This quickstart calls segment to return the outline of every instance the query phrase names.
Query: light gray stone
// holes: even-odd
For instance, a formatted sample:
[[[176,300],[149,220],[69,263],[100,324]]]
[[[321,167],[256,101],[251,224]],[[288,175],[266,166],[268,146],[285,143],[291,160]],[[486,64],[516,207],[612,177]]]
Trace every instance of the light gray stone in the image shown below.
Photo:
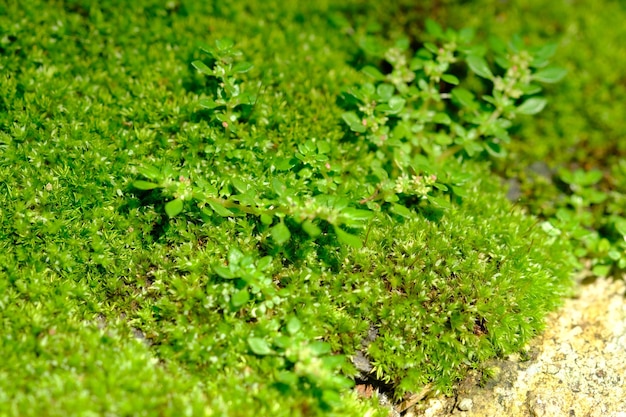
[[[473,403],[472,399],[470,398],[463,398],[458,402],[457,407],[460,411],[468,411],[472,409]]]

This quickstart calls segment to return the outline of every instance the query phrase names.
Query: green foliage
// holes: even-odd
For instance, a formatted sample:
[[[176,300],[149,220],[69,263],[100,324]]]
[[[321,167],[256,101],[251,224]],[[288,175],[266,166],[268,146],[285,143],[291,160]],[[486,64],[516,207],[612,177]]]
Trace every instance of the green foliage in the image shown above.
[[[397,398],[431,382],[444,393],[470,367],[479,367],[483,359],[517,350],[541,328],[543,316],[557,305],[570,286],[571,254],[559,225],[532,219],[510,205],[481,159],[502,154],[519,120],[544,108],[535,83],[557,82],[565,72],[546,65],[553,47],[526,50],[518,41],[503,47],[471,42],[471,30],[451,31],[421,17],[427,38],[412,50],[397,26],[388,11],[379,14],[380,3],[262,2],[135,1],[132,8],[115,1],[28,1],[0,6],[0,175],[0,286],[0,414],[25,416],[66,415],[160,415],[385,416],[376,399],[361,399],[350,389],[357,377],[388,380]],[[620,199],[607,191],[603,203],[594,191],[598,174],[560,174],[572,193],[564,207],[575,212]],[[371,375],[360,374],[352,360],[362,354],[374,369]],[[619,234],[625,229],[617,216],[610,223]],[[620,164],[614,175],[626,176]]]
[[[559,44],[553,59],[556,65],[567,70],[568,75],[559,83],[548,87],[551,102],[540,118],[520,121],[509,147],[509,156],[496,164],[497,173],[510,179],[522,204],[532,213],[546,219],[563,232],[562,237],[571,241],[582,264],[590,268],[594,275],[622,275],[626,265],[624,254],[626,249],[622,225],[625,219],[626,176],[623,167],[626,160],[626,126],[623,122],[623,104],[626,100],[626,89],[620,69],[626,65],[626,49],[622,40],[626,35],[626,30],[621,23],[625,14],[623,2],[610,0],[601,2],[584,0],[574,3],[559,1],[548,3],[537,0],[516,0],[501,4],[486,0],[463,4],[451,1],[440,9],[426,1],[423,6],[426,14],[434,13],[450,26],[462,25],[480,26],[479,39],[486,41],[492,36],[509,38],[515,32],[534,42],[555,42]],[[601,177],[594,184],[577,185],[570,182],[572,176],[580,176],[585,172],[602,172]],[[543,69],[534,75],[538,81],[560,80],[564,71]],[[405,8],[404,19],[415,18],[412,8],[409,14]],[[406,6],[399,4],[396,13]],[[488,9],[493,11],[487,15],[483,11]]]
[[[134,187],[143,191],[162,187],[162,196],[170,200],[164,207],[171,218],[183,211],[183,201],[192,200],[207,215],[230,217],[252,215],[258,217],[277,245],[287,245],[292,234],[285,221],[287,217],[310,237],[318,238],[330,225],[340,243],[357,248],[364,246],[360,237],[341,228],[364,228],[377,212],[387,210],[406,217],[419,200],[441,207],[448,207],[450,195],[463,195],[462,185],[468,178],[441,163],[447,158],[460,153],[470,157],[483,151],[500,156],[503,152],[501,145],[509,141],[508,130],[516,114],[535,114],[543,109],[546,100],[538,97],[524,98],[541,90],[533,81],[535,68],[544,68],[555,49],[550,45],[528,52],[518,42],[499,49],[495,60],[500,66],[504,75],[494,75],[481,55],[483,49],[469,46],[474,33],[469,30],[444,32],[436,23],[429,21],[430,32],[440,38],[441,47],[428,43],[411,58],[407,57],[408,40],[402,39],[387,49],[370,36],[360,42],[366,52],[379,53],[393,68],[386,76],[373,66],[366,66],[362,71],[376,80],[376,84],[366,82],[348,91],[344,98],[347,106],[356,105],[359,111],[344,112],[341,117],[355,134],[356,140],[341,143],[313,138],[297,145],[298,150],[292,158],[271,158],[266,151],[231,129],[231,134],[211,137],[213,143],[206,150],[216,167],[229,148],[235,150],[229,158],[240,167],[255,167],[259,170],[254,181],[242,172],[212,173],[211,178],[201,169],[177,171],[170,167],[162,172],[152,167],[142,167],[138,171],[151,181],[137,180]],[[216,49],[202,48],[216,57],[213,69],[200,61],[192,63],[201,73],[218,78],[220,82],[214,102],[233,109],[241,102],[228,105],[226,99],[235,98],[248,85],[235,79],[239,66],[249,70],[251,63],[232,65],[232,57],[241,55],[230,41],[216,41]],[[477,102],[472,92],[460,86],[443,93],[442,79],[458,85],[459,78],[445,72],[461,59],[456,54],[463,54],[471,71],[493,83],[492,95],[482,95],[482,104]],[[563,74],[559,68],[548,68],[539,72],[541,79],[553,82]],[[221,120],[225,113],[203,99],[200,104],[212,111],[210,116]],[[237,122],[237,117],[228,116],[229,123]],[[363,144],[359,135],[364,135],[367,141]]]
[[[235,62],[235,59],[242,53],[233,49],[235,43],[229,39],[217,39],[214,47],[204,45],[201,49],[214,60],[214,67],[210,68],[201,60],[192,61],[192,65],[202,74],[212,77],[217,83],[213,98],[202,98],[200,102],[201,106],[212,111],[212,118],[220,122],[223,128],[229,131],[236,131],[238,122],[251,112],[256,101],[256,96],[244,91],[236,76],[247,72],[254,67],[250,62]]]
[[[555,256],[564,256],[565,246],[556,235],[547,239],[543,228],[518,210],[512,210],[504,198],[483,199],[497,188],[491,182],[473,183],[462,205],[450,207],[439,221],[414,215],[399,224],[383,223],[372,229],[366,248],[352,253],[333,283],[341,303],[349,314],[360,317],[377,329],[377,338],[366,348],[376,377],[395,386],[397,397],[433,381],[437,391],[449,392],[452,383],[461,377],[464,367],[473,367],[492,356],[516,351],[541,328],[541,316],[559,304],[570,281],[569,273],[563,267],[564,259],[549,261]],[[437,374],[434,382],[428,374]]]
[[[438,44],[427,42],[411,56],[408,52],[409,40],[405,38],[398,39],[393,46],[386,48],[374,37],[365,36],[360,43],[366,54],[382,59],[392,67],[386,76],[373,67],[365,66],[362,71],[376,82],[366,83],[346,93],[358,107],[358,113],[351,111],[343,114],[343,119],[355,133],[362,134],[381,151],[390,154],[389,158],[405,170],[409,164],[406,155],[413,155],[417,151],[429,157],[441,160],[461,152],[470,157],[485,151],[497,157],[504,154],[503,146],[511,141],[508,132],[517,114],[533,115],[545,108],[546,100],[535,95],[542,89],[533,81],[556,82],[564,76],[564,70],[554,67],[546,67],[554,51],[554,45],[549,44],[540,48],[528,49],[518,40],[508,46],[494,40],[495,63],[499,66],[498,72],[492,71],[485,57],[485,47],[471,45],[475,32],[468,29],[457,32],[450,30],[445,31],[433,21],[428,21],[426,25],[428,31]],[[458,84],[463,62],[475,74],[489,81],[491,91],[476,98],[476,93]]]

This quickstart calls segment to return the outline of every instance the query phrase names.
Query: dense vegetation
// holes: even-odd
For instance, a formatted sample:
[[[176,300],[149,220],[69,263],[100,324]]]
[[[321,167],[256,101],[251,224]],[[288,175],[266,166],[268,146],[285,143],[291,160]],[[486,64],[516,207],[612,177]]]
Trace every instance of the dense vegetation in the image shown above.
[[[574,271],[585,266],[595,275],[617,273],[626,267],[624,126],[620,118],[626,85],[621,72],[624,5],[606,0],[593,14],[584,11],[598,2],[491,1],[392,2],[279,2],[121,1],[29,1],[0,5],[0,355],[0,414],[20,416],[71,415],[388,415],[375,398],[359,398],[352,386],[376,384],[397,402],[428,386],[435,392],[449,393],[455,381],[488,358],[517,351],[542,328],[542,320],[572,289]]]

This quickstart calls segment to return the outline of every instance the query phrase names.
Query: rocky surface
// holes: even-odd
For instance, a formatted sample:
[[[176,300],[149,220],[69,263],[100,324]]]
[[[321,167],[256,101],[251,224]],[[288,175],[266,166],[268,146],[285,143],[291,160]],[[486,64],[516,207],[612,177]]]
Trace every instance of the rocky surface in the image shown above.
[[[623,281],[614,281],[607,279],[598,279],[591,283],[580,286],[578,297],[566,301],[564,307],[549,317],[545,332],[530,343],[523,358],[518,355],[492,361],[488,365],[495,375],[480,386],[480,374],[471,375],[458,386],[455,398],[432,398],[418,403],[404,412],[404,416],[417,416],[440,417],[448,416],[469,417],[626,417],[626,286]]]

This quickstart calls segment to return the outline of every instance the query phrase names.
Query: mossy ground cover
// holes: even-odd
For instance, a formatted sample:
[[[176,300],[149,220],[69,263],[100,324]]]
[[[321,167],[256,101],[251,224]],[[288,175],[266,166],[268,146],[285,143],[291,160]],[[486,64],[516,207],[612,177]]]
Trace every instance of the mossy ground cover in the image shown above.
[[[548,219],[572,240],[576,254],[595,275],[620,275],[626,267],[625,215],[626,153],[626,126],[622,123],[626,93],[623,73],[615,69],[626,65],[626,48],[621,40],[626,36],[626,28],[619,23],[624,17],[625,5],[619,1],[583,1],[573,2],[559,1],[548,4],[537,1],[518,1],[499,3],[478,1],[461,6],[452,1],[436,10],[439,21],[455,26],[459,24],[480,25],[485,39],[490,35],[507,36],[517,33],[529,40],[555,40],[559,45],[554,61],[568,70],[568,75],[561,83],[548,87],[549,103],[541,117],[529,123],[520,123],[517,134],[520,139],[511,143],[509,158],[500,161],[497,169],[503,176],[513,178],[514,195],[535,214]]]
[[[481,55],[469,46],[457,53],[470,64],[448,70],[450,36],[462,44],[470,32],[447,36],[424,18],[428,15],[453,28],[471,10],[452,4],[443,15],[441,5],[425,3],[415,16],[402,2],[383,8],[375,3],[167,2],[30,1],[0,6],[0,179],[0,321],[0,415],[387,415],[374,399],[361,399],[351,389],[356,379],[384,384],[398,400],[429,385],[446,393],[465,371],[492,356],[516,351],[541,328],[542,319],[570,289],[573,261],[568,229],[530,216],[507,200],[499,177],[489,170],[501,145],[526,162],[546,154],[530,151],[556,148],[563,131],[549,131],[547,148],[528,145],[555,120],[572,115],[558,94],[571,94],[564,102],[578,103],[580,77],[548,90],[549,110],[533,118],[521,116],[510,125],[500,115],[536,112],[544,101],[498,103],[476,108],[469,88],[482,92],[494,76]],[[529,23],[515,30],[531,32],[530,45],[546,34]],[[608,138],[619,138],[621,126],[607,117]],[[441,75],[450,84],[440,92],[428,84]],[[619,186],[607,192],[613,205],[622,201]],[[613,250],[620,247],[614,231],[605,238]],[[562,66],[584,65],[559,54]],[[409,72],[403,58],[418,50]],[[467,137],[472,130],[484,139],[477,145]],[[610,1],[604,13],[624,12]],[[528,206],[543,201],[528,191]],[[491,109],[486,121],[477,120],[480,110]],[[556,165],[581,161],[563,156]],[[421,48],[423,42],[437,42],[445,46]],[[606,142],[594,134],[593,147]],[[554,220],[548,209],[536,213]],[[368,97],[384,104],[371,108]],[[452,95],[455,103],[440,104]]]

